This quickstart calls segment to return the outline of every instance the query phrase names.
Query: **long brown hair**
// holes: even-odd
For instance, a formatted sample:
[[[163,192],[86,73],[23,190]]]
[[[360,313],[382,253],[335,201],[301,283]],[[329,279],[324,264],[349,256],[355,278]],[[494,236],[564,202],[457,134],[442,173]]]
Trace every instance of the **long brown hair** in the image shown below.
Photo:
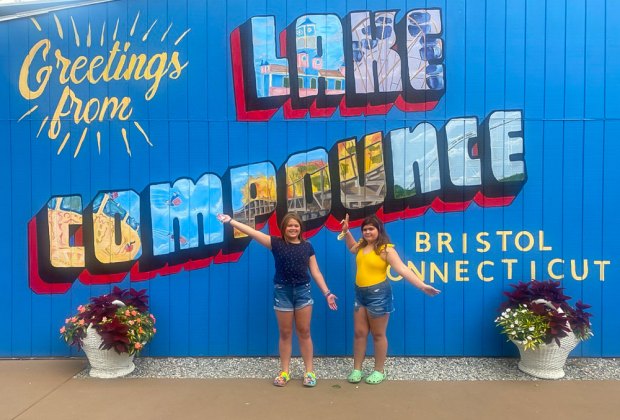
[[[387,244],[391,243],[390,239],[388,235],[385,230],[384,224],[379,218],[374,215],[372,215],[365,218],[362,223],[361,227],[362,233],[362,238],[359,245],[358,249],[363,248],[368,245],[368,242],[364,239],[363,234],[363,230],[366,225],[371,225],[375,227],[378,231],[378,236],[376,241],[374,244],[374,250],[377,255],[381,255],[381,250],[383,250]]]
[[[296,213],[288,212],[283,218],[280,225],[281,238],[288,244],[288,240],[285,235],[285,230],[288,224],[291,219],[297,221],[300,226],[300,231],[298,237],[301,243],[306,241],[302,236],[303,230],[303,223],[300,217]]]

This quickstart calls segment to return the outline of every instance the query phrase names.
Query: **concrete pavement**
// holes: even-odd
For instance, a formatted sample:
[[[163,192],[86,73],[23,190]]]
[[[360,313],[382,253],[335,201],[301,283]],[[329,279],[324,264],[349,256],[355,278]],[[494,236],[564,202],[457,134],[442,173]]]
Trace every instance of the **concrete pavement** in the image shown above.
[[[303,388],[300,380],[293,380],[284,388],[275,388],[268,379],[155,379],[125,378],[108,380],[73,378],[88,365],[83,359],[38,360],[0,360],[0,419],[64,419],[76,416],[90,420],[115,418],[184,419],[265,419],[274,418],[309,419],[503,419],[543,418],[574,419],[586,417],[593,420],[617,419],[620,415],[620,381],[388,381],[378,386],[349,384],[343,380],[321,380],[315,389]]]

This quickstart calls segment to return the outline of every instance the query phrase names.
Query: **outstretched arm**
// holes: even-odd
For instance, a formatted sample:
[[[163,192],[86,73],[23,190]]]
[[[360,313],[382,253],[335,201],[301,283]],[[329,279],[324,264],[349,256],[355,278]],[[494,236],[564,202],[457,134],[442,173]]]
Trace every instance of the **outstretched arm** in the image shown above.
[[[344,235],[345,242],[347,247],[351,253],[357,253],[358,244],[357,242],[349,230],[349,216],[347,213],[345,217],[341,222],[342,226],[342,230],[340,235]]]
[[[271,250],[271,240],[270,236],[236,220],[234,220],[231,216],[224,214],[218,214],[217,217],[220,222],[224,223],[228,223],[234,228],[249,236],[260,244]]]
[[[397,252],[391,247],[386,247],[386,260],[395,271],[413,285],[429,296],[434,296],[440,293],[441,291],[423,282],[414,272],[404,265]]]
[[[327,286],[323,276],[319,268],[315,255],[312,255],[309,260],[309,269],[311,274],[317,285],[320,289],[327,301],[329,308],[336,311],[337,307],[336,302],[337,296],[332,293]]]

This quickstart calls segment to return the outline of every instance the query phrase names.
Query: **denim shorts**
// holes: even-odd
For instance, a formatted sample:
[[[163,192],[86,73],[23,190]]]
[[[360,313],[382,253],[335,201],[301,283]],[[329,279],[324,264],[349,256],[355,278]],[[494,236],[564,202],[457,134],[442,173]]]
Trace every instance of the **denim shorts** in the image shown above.
[[[372,286],[364,287],[355,286],[355,301],[354,308],[357,312],[363,306],[371,317],[379,317],[394,311],[392,288],[389,280],[385,280],[385,281]]]
[[[310,283],[304,283],[306,284],[294,285],[274,284],[274,309],[278,311],[292,311],[301,309],[314,303],[311,293],[311,287]]]

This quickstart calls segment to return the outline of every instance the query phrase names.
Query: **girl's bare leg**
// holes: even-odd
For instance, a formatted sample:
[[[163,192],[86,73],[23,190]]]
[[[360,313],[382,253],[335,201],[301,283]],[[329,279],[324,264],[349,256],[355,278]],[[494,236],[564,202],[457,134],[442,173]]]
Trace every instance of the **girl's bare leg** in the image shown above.
[[[313,372],[313,345],[310,330],[310,326],[312,311],[312,305],[308,305],[294,312],[295,320],[295,325],[300,348],[301,355],[304,363],[306,372]]]
[[[354,311],[354,342],[353,346],[354,354],[354,369],[358,370],[362,370],[362,364],[365,358],[366,353],[367,341],[369,330],[369,323],[366,308],[360,307]]]
[[[279,332],[279,353],[281,368],[281,370],[288,373],[289,372],[292,349],[292,333],[294,317],[294,311],[281,311],[275,310]]]
[[[375,360],[375,370],[384,373],[384,367],[387,354],[388,343],[386,333],[388,323],[390,314],[388,314],[378,317],[368,317],[370,330],[373,337]]]

